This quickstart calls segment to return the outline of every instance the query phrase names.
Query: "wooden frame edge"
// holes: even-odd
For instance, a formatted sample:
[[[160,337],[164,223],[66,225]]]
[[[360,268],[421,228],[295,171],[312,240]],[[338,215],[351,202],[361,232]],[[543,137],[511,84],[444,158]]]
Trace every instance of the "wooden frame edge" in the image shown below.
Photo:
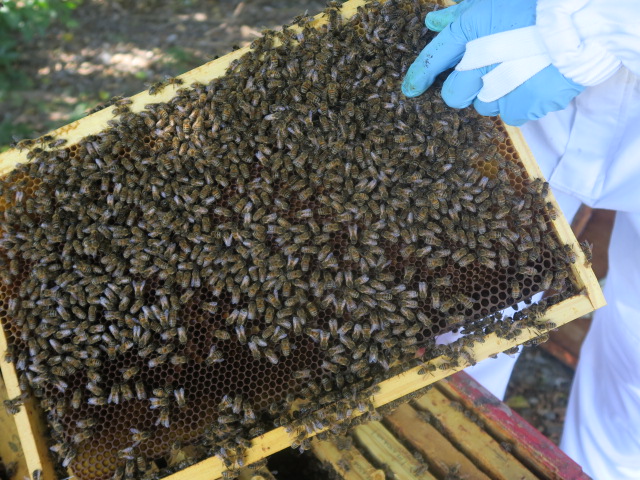
[[[442,369],[438,368],[433,372],[419,375],[422,366],[414,367],[378,384],[379,390],[371,399],[373,406],[377,408],[410,394],[467,367],[470,363],[465,363],[453,368]],[[244,459],[246,464],[250,464],[290,446],[293,440],[283,427],[278,427],[251,441],[252,445],[246,452]],[[549,308],[541,322],[552,322],[555,328],[592,311],[592,303],[586,295],[578,295],[563,301]],[[510,340],[499,338],[493,333],[487,336],[484,343],[476,343],[469,352],[479,361],[523,343],[550,330],[541,327],[534,335],[526,331]],[[208,480],[219,477],[226,468],[219,457],[210,457],[180,471],[163,478],[163,480]],[[447,363],[447,358],[439,357],[427,362],[438,367]],[[358,411],[352,417],[362,415]],[[322,429],[313,433],[321,433]]]
[[[28,397],[18,412],[13,417],[30,476],[36,470],[42,470],[43,479],[54,479],[54,469],[45,440],[45,430],[39,420],[34,398]],[[21,394],[17,372],[13,363],[9,363],[3,360],[8,349],[8,345],[4,328],[0,325],[0,354],[3,359],[0,363],[0,370],[3,377],[8,398],[15,398]]]
[[[552,219],[553,226],[561,240],[570,244],[576,256],[576,262],[570,266],[574,278],[578,283],[577,285],[578,289],[585,289],[594,310],[606,305],[605,299],[596,277],[591,268],[587,268],[587,260],[582,250],[579,246],[567,219],[563,215],[557,202],[554,196],[550,193],[547,199],[558,213],[557,218]],[[524,138],[522,132],[519,128],[510,126],[505,124],[505,128],[516,150],[523,161],[527,170],[532,178],[545,178]]]

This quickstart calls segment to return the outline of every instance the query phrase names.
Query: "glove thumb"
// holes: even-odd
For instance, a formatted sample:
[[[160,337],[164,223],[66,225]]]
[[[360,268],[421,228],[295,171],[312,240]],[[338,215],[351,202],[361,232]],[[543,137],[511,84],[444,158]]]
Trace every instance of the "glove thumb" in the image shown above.
[[[450,24],[461,16],[474,2],[470,0],[464,0],[459,3],[441,10],[433,11],[427,14],[425,21],[425,24],[428,29],[436,32],[440,32]]]

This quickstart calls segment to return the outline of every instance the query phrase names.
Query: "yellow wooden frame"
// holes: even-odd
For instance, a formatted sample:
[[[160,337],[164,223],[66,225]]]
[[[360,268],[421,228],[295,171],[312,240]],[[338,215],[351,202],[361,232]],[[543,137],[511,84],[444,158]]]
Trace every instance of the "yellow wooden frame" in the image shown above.
[[[4,409],[0,407],[0,431],[2,434],[0,437],[0,462],[4,464],[7,469],[10,464],[15,464],[15,474],[11,477],[19,479],[29,475],[23,451],[15,422],[9,413]],[[3,379],[0,376],[0,404],[10,398],[6,389]]]
[[[604,297],[593,271],[586,266],[586,259],[565,218],[560,214],[552,223],[561,241],[572,246],[578,260],[571,266],[573,276],[572,280],[581,293],[557,304],[547,310],[544,320],[560,326],[605,305]],[[55,479],[53,466],[46,443],[45,428],[42,424],[33,404],[29,403],[14,417],[16,423],[29,471],[42,470],[44,480]],[[379,390],[371,399],[374,407],[380,407],[450,375],[468,366],[462,364],[456,367],[436,370],[425,375],[418,374],[420,367],[413,368],[380,383]],[[55,137],[68,140],[69,145],[75,144],[85,136],[97,133],[109,127],[107,123],[113,116],[113,107],[109,107],[51,132]],[[252,440],[252,445],[246,452],[245,463],[249,464],[290,446],[293,440],[283,427],[278,427]],[[523,343],[544,333],[546,329],[539,330],[527,329],[511,341],[497,337],[495,333],[487,335],[484,343],[477,343],[468,351],[478,361]],[[245,47],[194,69],[180,76],[186,86],[196,81],[205,84],[216,78],[224,75],[229,64],[246,53],[250,47]],[[211,480],[219,477],[226,468],[218,457],[211,457],[169,476],[164,480]],[[504,126],[530,178],[544,178],[519,128]],[[131,97],[131,110],[135,112],[143,111],[145,104],[169,101],[180,86],[169,85],[158,94],[151,97],[146,91]],[[20,163],[27,163],[26,153],[14,149],[0,154],[0,176],[6,175]],[[6,385],[9,398],[19,395],[18,377],[14,365],[1,361],[0,366]],[[355,14],[358,7],[367,4],[366,0],[350,0],[342,5],[342,15],[346,20]],[[7,341],[4,330],[0,327],[0,356],[4,357],[7,347]],[[439,357],[429,362],[437,367],[448,361],[444,357]],[[323,15],[319,13],[313,23],[317,26],[325,22]],[[562,212],[550,194],[549,200],[558,212]]]

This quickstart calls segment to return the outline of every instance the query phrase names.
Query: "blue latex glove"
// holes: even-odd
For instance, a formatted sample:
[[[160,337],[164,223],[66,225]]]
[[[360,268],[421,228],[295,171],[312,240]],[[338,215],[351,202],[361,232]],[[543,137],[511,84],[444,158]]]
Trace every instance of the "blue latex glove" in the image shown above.
[[[455,66],[463,56],[467,42],[487,35],[534,25],[536,14],[536,0],[465,0],[459,4],[428,14],[425,23],[429,29],[440,32],[423,50],[409,69],[402,85],[402,92],[409,97],[418,96],[428,89],[440,73]],[[450,107],[463,108],[473,103],[478,113],[489,116],[500,115],[505,123],[517,126],[531,120],[541,118],[550,112],[564,109],[585,87],[577,84],[564,76],[552,65],[546,67],[514,90],[495,101],[486,103],[475,98],[483,85],[482,76],[494,69],[496,64],[469,71],[453,71],[446,80],[442,88],[442,98]]]

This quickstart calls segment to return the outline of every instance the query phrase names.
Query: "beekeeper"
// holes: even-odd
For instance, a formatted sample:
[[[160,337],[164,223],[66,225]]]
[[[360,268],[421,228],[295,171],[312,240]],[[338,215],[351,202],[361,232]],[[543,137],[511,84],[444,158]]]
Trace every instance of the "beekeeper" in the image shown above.
[[[572,219],[581,202],[593,207],[617,210],[609,253],[609,270],[604,291],[608,305],[597,311],[582,350],[569,401],[561,446],[594,479],[640,479],[640,1],[634,0],[465,0],[457,5],[427,14],[426,27],[441,33],[425,47],[407,73],[401,88],[406,96],[416,97],[430,87],[438,73],[455,67],[442,86],[442,97],[450,107],[463,108],[472,104],[481,115],[499,115],[508,124],[520,126],[567,219]],[[502,398],[514,361],[503,355],[503,361],[484,361],[470,372]]]

